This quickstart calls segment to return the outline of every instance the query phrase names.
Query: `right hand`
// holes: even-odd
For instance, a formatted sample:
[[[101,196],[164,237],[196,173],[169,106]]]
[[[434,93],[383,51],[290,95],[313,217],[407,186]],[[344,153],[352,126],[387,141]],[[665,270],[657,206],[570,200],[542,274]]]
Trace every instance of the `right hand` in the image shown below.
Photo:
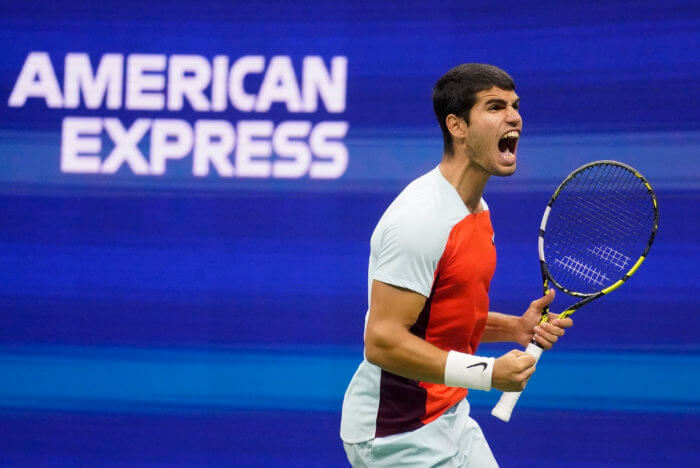
[[[495,360],[492,378],[492,387],[502,391],[515,392],[521,392],[525,387],[528,380],[535,371],[535,365],[536,361],[534,357],[522,351],[517,350],[513,350]]]

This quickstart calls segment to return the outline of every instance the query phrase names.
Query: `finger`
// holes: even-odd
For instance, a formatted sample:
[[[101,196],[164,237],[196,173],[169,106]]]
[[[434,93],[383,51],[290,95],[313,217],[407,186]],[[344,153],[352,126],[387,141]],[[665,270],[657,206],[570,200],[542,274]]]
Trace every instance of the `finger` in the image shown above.
[[[532,376],[534,372],[534,367],[527,370],[517,374],[514,374],[512,382],[513,390],[511,391],[522,391],[525,387]]]
[[[555,296],[555,292],[553,289],[549,289],[545,295],[540,298],[536,300],[531,302],[531,306],[535,307],[539,309],[542,309],[547,306],[553,301]]]
[[[544,323],[535,327],[536,333],[538,328],[546,332],[559,337],[563,336],[565,334],[565,330],[563,328],[556,325],[552,323]]]
[[[554,318],[549,322],[553,325],[563,329],[565,328],[569,328],[574,325],[573,324],[573,320],[570,318],[558,319],[560,318]]]
[[[529,382],[531,376],[530,376],[521,383],[521,387],[520,391],[524,391],[525,388]]]
[[[533,338],[537,342],[539,346],[543,348],[543,350],[550,350],[553,346],[553,342],[551,342],[541,336],[535,334]]]
[[[518,372],[522,371],[529,368],[534,367],[536,361],[534,357],[526,353],[524,353],[516,358],[516,368]]]
[[[538,336],[543,339],[552,344],[556,343],[557,342],[559,337],[557,334],[551,333],[548,331],[539,326],[536,326],[534,330],[535,334],[534,336]]]
[[[519,373],[519,377],[523,383],[526,383],[531,377],[534,373],[537,367],[533,366]]]

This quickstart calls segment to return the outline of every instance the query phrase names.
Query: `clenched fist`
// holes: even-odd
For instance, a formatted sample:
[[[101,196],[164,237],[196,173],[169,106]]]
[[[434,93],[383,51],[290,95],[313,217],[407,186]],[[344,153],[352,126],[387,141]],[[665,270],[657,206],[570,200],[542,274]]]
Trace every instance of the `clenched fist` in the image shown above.
[[[514,392],[519,392],[524,389],[528,380],[535,371],[535,358],[527,353],[517,350],[513,350],[495,360],[492,378],[492,387],[503,391]]]

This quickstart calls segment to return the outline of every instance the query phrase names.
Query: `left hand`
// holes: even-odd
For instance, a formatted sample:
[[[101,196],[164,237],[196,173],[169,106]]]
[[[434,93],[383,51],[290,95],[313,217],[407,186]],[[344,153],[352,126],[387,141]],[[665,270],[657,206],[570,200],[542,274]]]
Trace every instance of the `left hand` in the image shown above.
[[[574,324],[571,318],[559,319],[557,314],[548,314],[548,321],[538,326],[541,316],[542,310],[553,301],[555,294],[555,290],[549,289],[546,295],[532,302],[528,308],[519,320],[518,327],[516,334],[516,341],[523,346],[527,346],[534,336],[535,341],[545,350],[551,349],[554,343],[565,333],[565,329],[570,327]]]

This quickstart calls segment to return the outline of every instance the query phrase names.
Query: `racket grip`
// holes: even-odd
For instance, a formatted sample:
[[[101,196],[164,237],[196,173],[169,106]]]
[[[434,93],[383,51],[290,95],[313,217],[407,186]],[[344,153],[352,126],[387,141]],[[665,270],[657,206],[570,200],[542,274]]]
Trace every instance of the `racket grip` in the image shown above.
[[[511,414],[522,392],[503,392],[502,396],[492,410],[491,414],[502,421],[507,422],[510,420]],[[524,351],[535,358],[536,363],[539,359],[543,350],[538,344],[531,342]]]

